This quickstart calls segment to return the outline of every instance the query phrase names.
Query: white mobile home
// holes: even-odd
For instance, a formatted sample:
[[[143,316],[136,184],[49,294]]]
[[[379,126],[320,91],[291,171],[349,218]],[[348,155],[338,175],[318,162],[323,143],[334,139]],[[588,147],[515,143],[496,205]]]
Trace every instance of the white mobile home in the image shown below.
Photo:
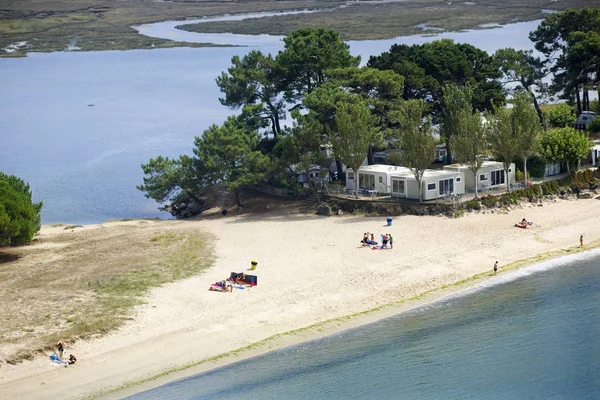
[[[398,198],[419,199],[419,191],[418,184],[413,174],[408,168],[399,166],[379,165],[371,165],[369,166],[362,166],[358,171],[358,190],[365,192],[382,195],[390,195]],[[423,179],[422,184],[423,200],[431,200],[445,197],[452,194],[465,194],[464,175],[461,171],[430,170],[426,170]],[[355,189],[356,174],[349,168],[346,175],[346,186],[350,191]]]
[[[600,142],[594,142],[593,146],[590,152],[588,159],[593,166],[598,166],[600,163]]]
[[[475,178],[474,175],[467,165],[463,164],[453,164],[444,166],[444,170],[451,171],[455,171],[464,173],[465,181],[465,191],[474,191],[477,184],[478,190],[505,187],[508,181],[510,184],[515,182],[515,164],[511,162],[507,177],[504,170],[503,163],[495,161],[484,161]]]
[[[450,195],[457,195],[465,193],[464,178],[464,174],[459,171],[433,170],[426,170],[422,180],[422,200],[432,200],[441,198],[445,198]],[[391,197],[414,199],[419,200],[419,188],[418,183],[413,174],[407,168],[406,171],[391,176]]]
[[[346,187],[348,190],[375,191],[379,194],[389,194],[391,187],[391,176],[395,173],[405,170],[409,172],[407,168],[388,165],[375,164],[373,165],[364,165],[359,168],[358,173],[355,173],[351,168],[347,168],[346,173]],[[356,183],[358,180],[358,186]]]

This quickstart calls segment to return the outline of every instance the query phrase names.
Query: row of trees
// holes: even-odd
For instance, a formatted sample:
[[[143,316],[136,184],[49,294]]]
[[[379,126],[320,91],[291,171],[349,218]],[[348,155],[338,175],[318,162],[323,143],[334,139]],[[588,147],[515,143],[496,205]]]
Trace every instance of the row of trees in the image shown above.
[[[254,50],[243,57],[233,56],[231,67],[216,80],[224,96],[220,100],[222,104],[241,111],[238,115],[230,117],[220,126],[213,125],[195,140],[194,154],[173,159],[158,157],[142,166],[145,174],[143,185],[138,186],[147,196],[167,205],[185,196],[194,198],[204,188],[223,181],[235,193],[240,206],[239,188],[266,183],[284,186],[294,184],[296,171],[303,170],[308,177],[311,165],[327,165],[322,149],[332,149],[340,177],[343,163],[356,171],[365,158],[372,164],[374,149],[386,149],[390,155],[390,161],[411,168],[418,180],[431,161],[436,142],[431,134],[436,124],[449,152],[476,168],[480,158],[490,151],[509,163],[515,157],[526,159],[536,148],[536,140],[524,137],[545,127],[538,97],[552,90],[541,79],[551,71],[559,75],[572,64],[556,61],[571,54],[582,44],[578,32],[597,31],[594,17],[600,21],[598,10],[584,10],[565,13],[573,19],[581,15],[591,22],[585,26],[565,25],[559,14],[550,15],[531,36],[540,49],[552,42],[563,47],[563,55],[543,60],[533,57],[531,52],[503,49],[491,55],[468,44],[459,44],[447,39],[415,46],[395,45],[389,51],[370,59],[365,67],[359,68],[360,58],[352,56],[336,32],[325,29],[301,29],[284,38],[284,50],[273,56]],[[586,63],[587,83],[596,80],[598,73]],[[515,103],[512,111],[505,111],[506,97],[513,94]],[[548,29],[561,35],[540,34]],[[484,114],[489,122],[484,125],[480,116]],[[288,116],[292,117],[291,123],[281,123]],[[503,148],[502,154],[491,147]],[[566,96],[575,91],[561,93]]]
[[[35,233],[41,228],[41,214],[42,202],[37,203],[33,203],[30,187],[21,179],[13,175],[10,176],[0,172],[0,246],[11,245],[21,245],[31,242]]]

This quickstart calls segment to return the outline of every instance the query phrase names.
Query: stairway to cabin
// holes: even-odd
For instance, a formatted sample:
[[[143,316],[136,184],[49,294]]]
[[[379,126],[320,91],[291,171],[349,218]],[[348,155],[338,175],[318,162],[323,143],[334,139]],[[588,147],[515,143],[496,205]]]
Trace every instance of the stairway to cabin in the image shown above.
[[[302,203],[300,207],[299,206],[299,211],[303,213],[307,213],[316,210],[317,206],[317,197],[312,193],[309,194],[298,199]],[[319,198],[321,202],[323,201],[324,197],[322,193],[318,193]]]

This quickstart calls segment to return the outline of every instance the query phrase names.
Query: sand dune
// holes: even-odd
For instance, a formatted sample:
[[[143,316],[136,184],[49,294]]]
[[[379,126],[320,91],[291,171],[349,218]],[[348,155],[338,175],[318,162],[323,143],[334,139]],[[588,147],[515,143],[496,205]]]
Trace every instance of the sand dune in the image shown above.
[[[100,339],[75,344],[72,350],[78,357],[79,363],[66,369],[53,366],[44,358],[0,369],[0,399],[24,398],[79,397],[150,377],[244,347],[272,336],[333,319],[361,312],[404,299],[489,271],[490,279],[494,261],[499,260],[501,275],[511,262],[554,250],[577,247],[581,233],[587,243],[600,240],[600,200],[573,200],[527,206],[508,212],[469,214],[461,218],[403,216],[394,218],[392,227],[385,226],[385,218],[347,216],[323,217],[274,213],[240,217],[208,218],[195,221],[157,221],[152,224],[178,225],[207,231],[217,236],[214,246],[218,258],[214,266],[203,275],[166,285],[150,292],[145,305],[138,307],[136,317],[119,331]],[[395,312],[414,303],[409,303],[347,320],[340,320],[293,335],[284,336],[265,345],[149,382],[109,396],[118,397],[192,373],[278,346],[321,335]],[[208,292],[209,284],[228,276],[231,271],[246,271],[253,259],[258,261],[258,286],[249,290],[235,290],[231,293]],[[393,234],[394,250],[373,250],[361,247],[359,242],[364,231]],[[524,217],[535,223],[531,229],[517,229],[512,225]]]

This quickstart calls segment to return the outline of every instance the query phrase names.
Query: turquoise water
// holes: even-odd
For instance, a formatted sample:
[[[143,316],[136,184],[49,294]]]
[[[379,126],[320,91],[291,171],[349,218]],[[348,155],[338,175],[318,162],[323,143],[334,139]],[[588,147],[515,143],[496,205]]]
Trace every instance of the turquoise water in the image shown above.
[[[335,335],[279,350],[223,367],[132,396],[131,399],[450,399],[600,399],[600,251],[544,263],[524,270],[500,276],[482,285],[424,307]]]

